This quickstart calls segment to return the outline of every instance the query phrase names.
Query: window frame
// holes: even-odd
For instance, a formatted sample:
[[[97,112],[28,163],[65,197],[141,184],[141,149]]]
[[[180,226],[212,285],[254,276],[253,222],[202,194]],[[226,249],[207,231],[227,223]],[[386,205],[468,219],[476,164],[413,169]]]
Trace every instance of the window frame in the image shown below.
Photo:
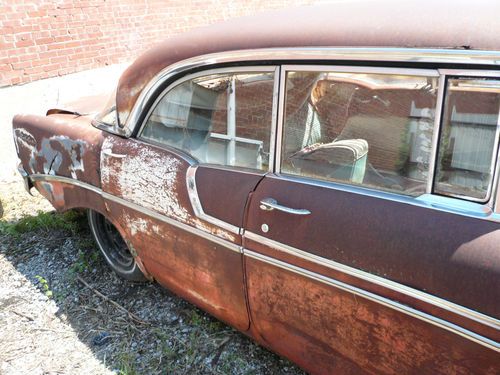
[[[438,69],[398,68],[384,67],[356,66],[322,65],[282,65],[280,77],[281,86],[278,108],[278,124],[276,146],[276,158],[275,162],[276,166],[274,173],[280,176],[292,176],[295,178],[301,178],[313,180],[318,180],[311,177],[296,175],[282,171],[281,166],[284,127],[286,98],[286,74],[289,72],[318,72],[376,74],[396,74],[423,77],[433,77],[438,79],[438,89],[436,101],[436,109],[431,146],[431,152],[429,158],[429,162],[428,177],[426,183],[426,193],[430,193],[431,181],[435,170],[430,166],[435,164],[433,158],[436,153],[435,144],[435,137],[436,121],[439,104],[441,87]],[[407,198],[417,198],[395,192],[390,192],[367,186],[350,184],[348,182],[334,181],[322,181],[328,183],[350,186],[361,189],[379,192],[385,194],[392,194]]]
[[[440,77],[439,89],[443,94],[439,104],[439,122],[435,124],[434,135],[437,139],[433,143],[433,171],[432,178],[429,182],[430,186],[430,193],[435,195],[448,197],[484,204],[493,209],[495,208],[498,198],[496,197],[498,188],[498,180],[500,156],[499,148],[500,144],[500,107],[498,115],[494,141],[494,145],[490,163],[489,171],[491,175],[491,178],[487,189],[485,198],[482,199],[469,196],[450,193],[438,192],[435,191],[436,177],[439,148],[442,132],[442,128],[444,117],[443,111],[445,104],[449,79],[476,79],[474,78],[496,79],[500,80],[500,72],[488,71],[470,70],[439,69]]]
[[[267,169],[262,169],[257,171],[264,172],[269,172],[273,170],[275,157],[275,139],[276,135],[275,131],[277,126],[276,121],[277,121],[278,103],[276,99],[278,95],[279,85],[279,79],[280,65],[244,65],[244,66],[216,68],[208,69],[185,75],[174,80],[163,89],[159,93],[149,108],[140,125],[136,138],[142,142],[149,144],[153,144],[158,147],[170,150],[174,150],[176,153],[180,153],[190,160],[196,160],[187,152],[181,149],[146,138],[142,136],[145,127],[150,117],[158,104],[164,97],[167,93],[182,83],[201,77],[218,74],[225,74],[232,73],[236,74],[247,73],[274,73],[274,78],[273,82],[272,109],[269,148],[269,165]],[[203,163],[197,162],[201,165],[206,165],[221,168],[226,168],[240,170],[245,170],[246,168],[237,166]]]
[[[434,189],[437,166],[437,158],[443,118],[443,109],[446,97],[447,78],[495,78],[500,79],[500,71],[486,70],[446,69],[437,68],[433,69],[379,67],[338,65],[331,65],[283,64],[280,70],[280,87],[278,109],[278,121],[276,134],[275,168],[272,172],[278,176],[295,180],[313,181],[320,185],[343,186],[351,188],[361,195],[366,191],[368,195],[400,197],[402,201],[414,200],[429,201],[431,206],[436,207],[453,206],[468,212],[474,214],[474,204],[485,206],[488,210],[477,210],[480,216],[484,216],[486,212],[496,211],[500,206],[500,192],[498,188],[500,169],[500,114],[497,123],[495,139],[495,146],[490,166],[492,173],[492,177],[488,187],[488,193],[486,199],[479,199],[463,195],[435,193]],[[426,189],[426,193],[417,197],[412,197],[394,192],[388,192],[367,186],[350,184],[346,182],[326,181],[320,181],[310,177],[290,174],[281,171],[281,164],[286,94],[286,73],[296,71],[317,72],[336,72],[386,74],[396,74],[434,77],[438,78],[438,85],[433,132]]]

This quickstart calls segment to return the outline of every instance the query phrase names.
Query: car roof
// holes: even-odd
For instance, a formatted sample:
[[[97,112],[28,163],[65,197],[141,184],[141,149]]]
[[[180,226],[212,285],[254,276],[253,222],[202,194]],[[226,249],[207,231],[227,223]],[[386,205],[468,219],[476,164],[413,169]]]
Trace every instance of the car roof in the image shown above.
[[[500,2],[496,0],[433,0],[404,1],[400,0],[339,0],[331,3],[269,12],[236,19],[193,30],[170,38],[144,53],[124,72],[119,82],[117,92],[117,110],[121,124],[124,123],[141,92],[156,75],[170,65],[189,58],[210,53],[250,49],[290,47],[388,47],[486,50],[500,51],[500,22],[498,18],[500,11]]]

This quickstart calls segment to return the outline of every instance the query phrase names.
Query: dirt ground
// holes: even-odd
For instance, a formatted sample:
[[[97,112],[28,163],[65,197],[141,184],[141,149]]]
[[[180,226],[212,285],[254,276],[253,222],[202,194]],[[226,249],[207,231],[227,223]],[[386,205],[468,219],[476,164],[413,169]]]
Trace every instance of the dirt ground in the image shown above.
[[[155,284],[134,284],[118,278],[107,266],[93,241],[87,228],[85,215],[73,212],[62,214],[52,213],[52,207],[38,195],[31,197],[24,190],[20,181],[0,183],[0,374],[140,374],[304,374],[296,366],[257,345],[241,334]]]

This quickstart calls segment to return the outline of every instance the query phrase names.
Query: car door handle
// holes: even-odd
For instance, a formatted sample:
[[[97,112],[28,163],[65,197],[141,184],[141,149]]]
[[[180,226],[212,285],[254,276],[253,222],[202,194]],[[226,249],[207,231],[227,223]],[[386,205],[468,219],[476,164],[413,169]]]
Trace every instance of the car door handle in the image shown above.
[[[286,213],[297,215],[308,215],[312,213],[309,210],[305,209],[298,209],[290,208],[285,206],[279,205],[275,199],[271,198],[265,198],[260,201],[260,208],[263,210],[267,211],[271,211],[275,209]]]
[[[127,155],[121,154],[117,154],[113,153],[111,149],[105,149],[101,152],[106,156],[108,157],[121,158],[125,158],[126,156]]]

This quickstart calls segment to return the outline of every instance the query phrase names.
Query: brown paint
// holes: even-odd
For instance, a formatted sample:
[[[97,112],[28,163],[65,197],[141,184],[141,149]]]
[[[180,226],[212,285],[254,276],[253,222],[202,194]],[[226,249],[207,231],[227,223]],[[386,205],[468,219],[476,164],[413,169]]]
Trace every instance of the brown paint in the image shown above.
[[[216,167],[206,166],[200,165],[196,172],[196,182],[198,195],[204,211],[208,215],[212,216],[238,227],[243,225],[242,220],[244,213],[245,206],[249,192],[253,190],[264,175],[264,172],[260,173],[253,171],[243,171],[239,169],[220,169]]]
[[[500,258],[497,246],[500,239],[500,226],[496,223],[378,198],[271,177],[263,179],[253,197],[246,229],[274,240],[311,253],[400,283],[494,317],[500,317],[500,290],[499,286]],[[284,206],[309,209],[313,214],[303,217],[283,213],[278,211],[264,212],[259,207],[260,200],[269,196]],[[261,233],[260,226],[265,222],[271,225],[269,233]]]

